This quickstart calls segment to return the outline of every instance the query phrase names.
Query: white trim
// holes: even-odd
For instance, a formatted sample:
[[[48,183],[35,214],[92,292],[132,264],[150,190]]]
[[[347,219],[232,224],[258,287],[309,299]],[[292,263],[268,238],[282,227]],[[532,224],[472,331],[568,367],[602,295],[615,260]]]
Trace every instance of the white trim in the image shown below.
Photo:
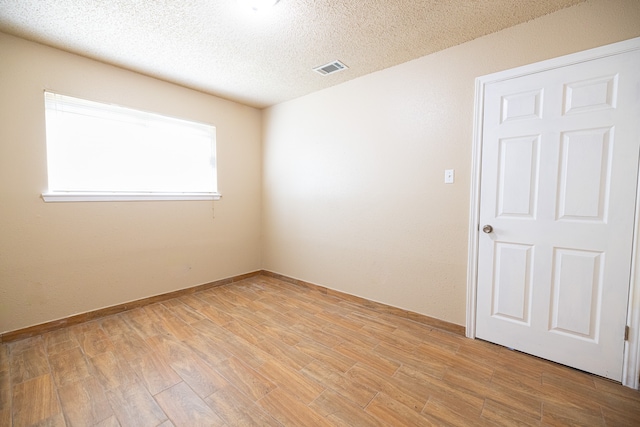
[[[130,193],[106,192],[47,192],[42,194],[42,197],[45,202],[85,202],[108,201],[164,201],[187,200],[197,201],[198,200],[219,200],[222,194],[216,193]]]
[[[467,301],[466,324],[465,333],[468,338],[475,339],[476,325],[476,304],[477,300],[476,295],[479,228],[480,194],[480,185],[482,145],[483,103],[477,100],[484,100],[484,85],[478,77],[475,83],[475,98],[476,102],[474,110],[473,139],[472,152],[470,209],[469,222],[467,289]]]
[[[640,272],[640,172],[637,187],[634,232],[634,239],[632,251],[631,282],[629,292],[629,298],[627,316],[627,323],[630,327],[629,339],[625,343],[623,361],[622,384],[635,389],[639,389],[640,383],[639,375],[640,373]]]
[[[476,78],[474,121],[471,174],[469,236],[467,283],[466,337],[475,338],[476,301],[478,249],[481,163],[482,147],[482,133],[484,89],[487,84],[532,74],[640,49],[640,37],[564,56],[499,72]],[[638,389],[640,368],[640,185],[639,185],[636,203],[634,244],[632,262],[632,272],[629,295],[628,314],[628,324],[631,330],[629,340],[625,343],[623,365],[622,384],[628,387]]]

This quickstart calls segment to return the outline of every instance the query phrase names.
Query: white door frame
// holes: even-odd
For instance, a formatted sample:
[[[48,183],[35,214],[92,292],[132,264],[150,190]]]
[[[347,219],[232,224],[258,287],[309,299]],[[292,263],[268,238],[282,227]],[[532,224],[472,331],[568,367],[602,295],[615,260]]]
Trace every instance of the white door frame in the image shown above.
[[[478,268],[478,252],[480,200],[483,110],[485,86],[491,83],[519,77],[635,50],[640,50],[640,37],[633,39],[524,66],[476,78],[475,85],[475,103],[472,157],[470,211],[468,249],[466,337],[475,338],[476,326],[476,299]],[[622,384],[635,389],[639,389],[640,360],[640,184],[637,188],[634,230],[634,237],[627,318],[627,323],[630,327],[629,339],[624,345]]]

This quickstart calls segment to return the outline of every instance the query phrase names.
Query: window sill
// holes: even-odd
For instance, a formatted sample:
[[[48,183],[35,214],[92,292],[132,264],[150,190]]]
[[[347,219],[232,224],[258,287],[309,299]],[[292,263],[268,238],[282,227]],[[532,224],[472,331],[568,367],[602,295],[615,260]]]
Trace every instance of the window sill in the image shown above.
[[[113,201],[177,201],[181,200],[185,201],[214,200],[219,200],[222,194],[216,193],[144,193],[90,192],[47,192],[42,194],[42,197],[45,202],[90,202]]]

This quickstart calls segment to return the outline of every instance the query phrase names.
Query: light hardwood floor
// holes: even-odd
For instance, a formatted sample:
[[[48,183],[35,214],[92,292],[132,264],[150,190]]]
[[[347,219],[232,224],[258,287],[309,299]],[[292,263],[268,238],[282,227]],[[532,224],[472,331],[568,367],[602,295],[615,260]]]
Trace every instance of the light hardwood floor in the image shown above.
[[[481,341],[475,341],[398,316],[374,303],[364,303],[264,276],[256,277],[18,341],[0,344],[0,426],[172,426],[286,426],[571,425],[640,425],[640,393],[618,384]]]

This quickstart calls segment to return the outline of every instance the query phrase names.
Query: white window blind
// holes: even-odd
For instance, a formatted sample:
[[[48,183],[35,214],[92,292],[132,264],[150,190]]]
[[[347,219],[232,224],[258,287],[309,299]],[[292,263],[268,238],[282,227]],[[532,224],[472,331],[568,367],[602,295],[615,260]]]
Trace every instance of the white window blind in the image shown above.
[[[220,198],[217,187],[215,144],[215,127],[208,125],[112,105],[95,102],[49,92],[45,92],[48,181],[48,192],[42,195],[46,201],[109,200],[166,200],[185,199],[208,200]]]

